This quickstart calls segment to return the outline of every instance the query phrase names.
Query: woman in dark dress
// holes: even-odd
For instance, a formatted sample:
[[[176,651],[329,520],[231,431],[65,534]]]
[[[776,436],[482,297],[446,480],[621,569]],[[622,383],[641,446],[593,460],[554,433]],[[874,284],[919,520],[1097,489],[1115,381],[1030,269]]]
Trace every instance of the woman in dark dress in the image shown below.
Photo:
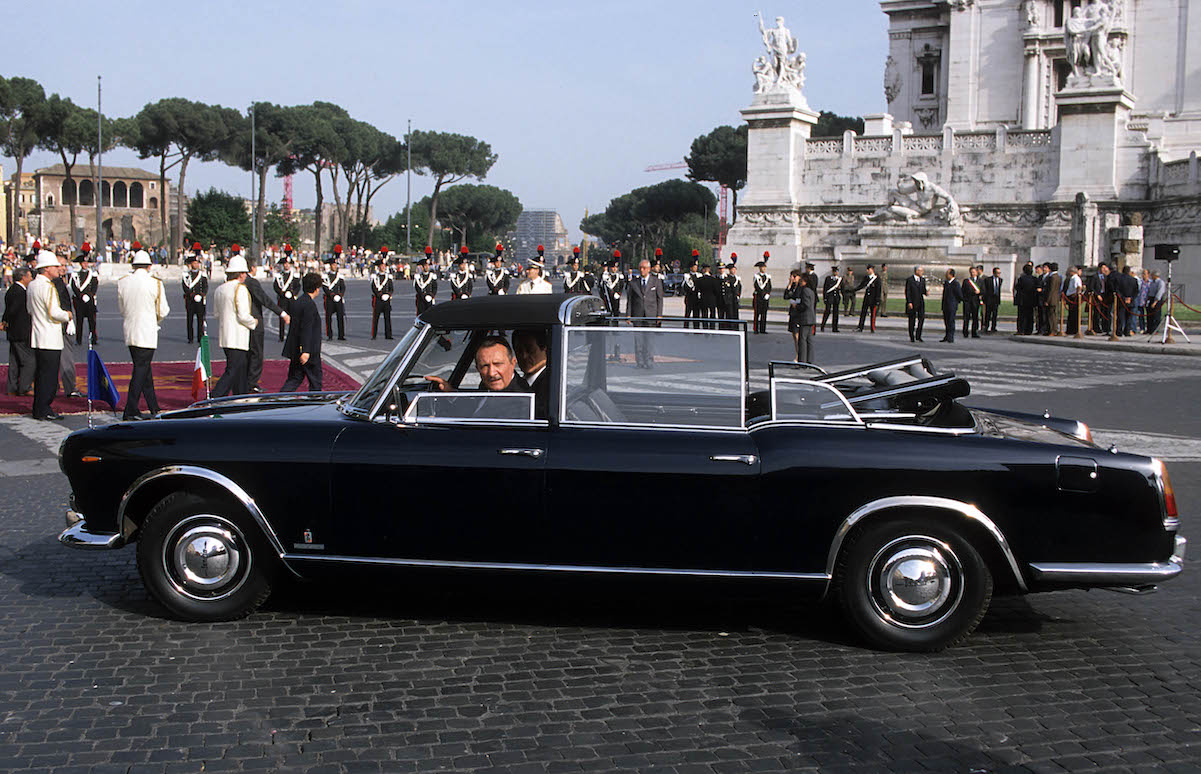
[[[802,273],[800,269],[795,269],[790,272],[789,283],[783,293],[783,299],[789,303],[788,329],[794,339],[794,362],[799,362],[800,340],[801,325],[800,320],[800,303],[802,285],[800,283]]]

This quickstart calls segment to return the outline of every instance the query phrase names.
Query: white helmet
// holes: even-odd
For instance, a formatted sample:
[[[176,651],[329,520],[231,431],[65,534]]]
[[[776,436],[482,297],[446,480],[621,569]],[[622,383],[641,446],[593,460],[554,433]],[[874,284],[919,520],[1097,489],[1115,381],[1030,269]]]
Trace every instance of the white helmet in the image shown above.
[[[249,268],[245,258],[239,254],[231,256],[226,267],[225,271],[227,275],[241,273],[249,273]]]
[[[149,266],[152,262],[149,253],[144,250],[138,250],[133,255],[131,263],[135,266],[144,265]]]

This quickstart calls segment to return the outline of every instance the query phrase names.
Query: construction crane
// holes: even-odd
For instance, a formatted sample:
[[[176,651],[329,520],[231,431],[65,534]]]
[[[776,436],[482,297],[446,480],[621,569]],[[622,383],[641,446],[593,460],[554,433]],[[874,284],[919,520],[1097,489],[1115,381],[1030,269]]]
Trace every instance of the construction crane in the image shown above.
[[[728,186],[722,185],[720,189],[719,204],[719,226],[718,241],[719,250],[725,245],[728,222]],[[646,167],[644,172],[654,172],[685,168],[689,167],[686,162],[652,164]]]
[[[293,208],[293,175],[286,175],[283,180],[283,209],[282,216],[285,221],[291,221]]]

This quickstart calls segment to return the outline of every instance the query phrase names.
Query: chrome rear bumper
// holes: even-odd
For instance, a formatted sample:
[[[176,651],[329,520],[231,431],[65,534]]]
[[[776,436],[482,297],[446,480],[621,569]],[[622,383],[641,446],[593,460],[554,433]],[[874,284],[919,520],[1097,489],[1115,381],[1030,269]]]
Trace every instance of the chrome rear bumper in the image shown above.
[[[96,533],[86,530],[86,521],[84,516],[72,510],[68,510],[65,515],[67,527],[59,536],[59,543],[69,547],[87,550],[99,550],[118,549],[125,545],[124,537],[119,533]]]
[[[1184,537],[1178,535],[1175,539],[1175,547],[1172,555],[1166,562],[1144,563],[1056,563],[1050,562],[1029,564],[1034,580],[1053,583],[1076,584],[1095,586],[1139,587],[1166,581],[1175,577],[1182,571],[1187,542]]]

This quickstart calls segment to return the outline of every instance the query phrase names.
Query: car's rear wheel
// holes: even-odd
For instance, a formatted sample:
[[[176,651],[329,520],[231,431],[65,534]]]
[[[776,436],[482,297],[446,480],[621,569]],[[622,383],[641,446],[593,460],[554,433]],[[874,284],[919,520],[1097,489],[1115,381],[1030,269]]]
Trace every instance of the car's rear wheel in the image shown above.
[[[242,618],[257,609],[269,594],[272,565],[260,533],[250,520],[219,501],[186,492],[178,492],[165,497],[149,513],[140,530],[137,549],[138,568],[147,590],[176,617],[191,621],[221,621]]]
[[[836,593],[845,615],[855,628],[875,646],[892,650],[923,652],[937,651],[957,644],[971,634],[985,614],[992,596],[993,582],[988,567],[969,540],[956,531],[934,521],[908,519],[868,524],[852,534],[841,552],[835,575]]]

